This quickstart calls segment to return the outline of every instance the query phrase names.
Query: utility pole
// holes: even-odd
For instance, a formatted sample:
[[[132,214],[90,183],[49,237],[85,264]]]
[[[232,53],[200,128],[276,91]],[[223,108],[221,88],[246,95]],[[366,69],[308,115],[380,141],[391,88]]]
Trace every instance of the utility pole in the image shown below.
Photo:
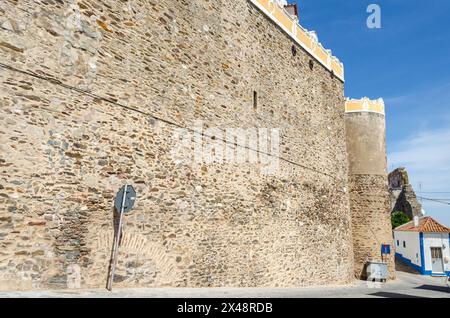
[[[419,194],[420,192],[419,200],[422,206],[423,203],[422,196],[422,183],[423,182],[419,181]]]

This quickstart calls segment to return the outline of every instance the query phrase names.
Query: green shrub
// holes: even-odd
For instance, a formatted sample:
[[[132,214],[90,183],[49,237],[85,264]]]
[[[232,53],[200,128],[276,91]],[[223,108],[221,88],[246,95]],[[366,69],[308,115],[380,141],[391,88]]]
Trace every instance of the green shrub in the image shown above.
[[[410,221],[412,220],[404,213],[400,211],[396,211],[392,213],[391,218],[392,227],[393,229]]]

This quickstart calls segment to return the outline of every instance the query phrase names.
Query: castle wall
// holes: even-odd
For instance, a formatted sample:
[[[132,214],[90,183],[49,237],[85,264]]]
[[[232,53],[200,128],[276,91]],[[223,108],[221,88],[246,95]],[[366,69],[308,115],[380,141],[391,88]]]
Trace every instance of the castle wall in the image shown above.
[[[388,188],[386,150],[386,134],[384,109],[378,108],[374,110],[368,110],[367,106],[358,109],[348,107],[345,116],[349,165],[350,206],[352,215],[353,245],[355,257],[355,275],[359,278],[365,278],[366,265],[368,261],[381,261],[381,244],[391,244],[392,255],[389,259],[389,268],[392,279],[394,275],[394,264],[392,235],[390,215],[390,206]]]
[[[404,186],[409,185],[409,179],[408,174],[405,168],[398,168],[391,172],[390,172],[388,176],[389,188],[396,189],[400,189]]]
[[[299,47],[295,58],[291,52],[293,40],[249,1],[166,0],[154,1],[19,1],[6,0],[0,3],[0,168],[0,289],[105,287],[113,233],[113,198],[119,187],[126,183],[133,184],[137,192],[137,201],[132,213],[125,217],[124,234],[120,249],[115,287],[210,286],[276,286],[280,287],[349,282],[353,275],[353,250],[348,195],[347,162],[343,106],[343,82]],[[194,130],[200,119],[205,128],[280,128],[279,168],[272,175],[261,173],[261,164],[188,163],[173,158],[173,149],[177,144],[174,132],[182,126]],[[214,143],[214,139],[203,138],[204,147]],[[258,99],[255,109],[253,99],[255,91]],[[190,143],[185,150],[193,150],[196,146]]]
[[[418,200],[414,190],[412,186],[409,182],[408,174],[405,168],[397,168],[388,175],[389,184],[389,188],[391,207],[391,213],[398,211],[405,213],[411,220],[416,216],[422,217],[422,205]]]

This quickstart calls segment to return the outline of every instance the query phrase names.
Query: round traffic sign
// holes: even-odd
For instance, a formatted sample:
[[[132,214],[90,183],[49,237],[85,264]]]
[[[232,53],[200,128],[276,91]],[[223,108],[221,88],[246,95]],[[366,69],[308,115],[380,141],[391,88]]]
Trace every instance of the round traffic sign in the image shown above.
[[[115,202],[114,205],[116,209],[119,213],[122,211],[122,202],[124,202],[123,211],[125,213],[129,212],[133,207],[136,200],[136,192],[132,185],[126,185],[121,188],[118,192],[115,198]],[[126,187],[126,191],[125,193],[125,189]],[[125,195],[125,199],[124,201],[124,197]]]

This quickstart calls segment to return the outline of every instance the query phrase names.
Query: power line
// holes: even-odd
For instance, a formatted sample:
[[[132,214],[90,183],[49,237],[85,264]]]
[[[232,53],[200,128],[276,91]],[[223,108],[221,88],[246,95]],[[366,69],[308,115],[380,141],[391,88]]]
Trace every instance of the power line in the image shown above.
[[[67,89],[105,101],[121,108],[141,114],[152,118],[155,120],[160,121],[173,126],[187,130],[194,133],[198,133],[195,129],[186,127],[175,122],[157,116],[133,107],[121,104],[115,101],[110,98],[95,94],[79,88],[71,86],[62,82],[61,80],[55,78],[37,74],[29,71],[25,71],[9,65],[0,62],[0,66],[11,71],[19,73],[39,79]],[[228,140],[220,138],[215,138],[227,144],[244,148],[254,152],[272,157],[310,171],[329,177],[337,181],[343,181],[328,173],[309,167],[305,166],[286,158],[280,156],[276,156],[272,154],[237,143],[230,143]],[[202,132],[201,136],[211,138],[214,136],[210,136]]]
[[[419,182],[419,191],[420,189],[419,193],[423,192],[422,191],[422,182]],[[423,204],[423,199],[419,199],[421,204]]]
[[[419,196],[417,197],[425,200],[430,200],[445,201],[449,201],[450,199],[440,198],[432,198]]]
[[[417,191],[417,193],[433,194],[450,194],[450,192],[431,192],[421,191]]]
[[[443,199],[427,198],[418,196],[418,198],[419,198],[423,200],[435,202],[443,204],[450,205],[450,202],[445,201],[449,199]]]

